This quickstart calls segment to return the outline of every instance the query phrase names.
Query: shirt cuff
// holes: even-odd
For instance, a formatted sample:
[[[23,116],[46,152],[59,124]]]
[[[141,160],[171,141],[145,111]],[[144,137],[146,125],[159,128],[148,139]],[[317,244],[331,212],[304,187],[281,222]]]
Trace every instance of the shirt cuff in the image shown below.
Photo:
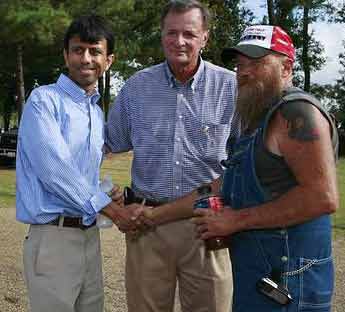
[[[89,212],[90,215],[93,214],[97,213],[110,203],[111,203],[112,199],[105,193],[101,191],[100,191],[93,196],[91,198],[86,204],[86,211]]]

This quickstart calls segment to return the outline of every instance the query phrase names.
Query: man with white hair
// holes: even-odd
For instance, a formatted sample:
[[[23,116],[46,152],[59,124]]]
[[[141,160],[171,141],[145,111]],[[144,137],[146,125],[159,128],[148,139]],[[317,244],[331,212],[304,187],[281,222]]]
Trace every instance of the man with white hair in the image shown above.
[[[201,50],[205,48],[209,35],[210,15],[207,8],[197,0],[170,0],[163,9],[161,17],[161,40],[166,61],[140,71],[127,80],[110,111],[106,131],[106,142],[110,151],[114,153],[133,150],[132,179],[133,201],[156,207],[165,206],[203,184],[208,183],[221,175],[223,171],[220,161],[226,157],[226,142],[229,135],[237,136],[238,124],[233,117],[236,88],[235,74],[227,69],[216,66],[202,59]],[[175,290],[178,281],[179,294],[182,311],[195,312],[229,312],[231,305],[232,281],[228,249],[209,251],[205,249],[203,242],[195,237],[194,226],[188,219],[165,224],[133,240],[128,233],[126,241],[126,283],[128,312],[168,312],[174,309]],[[119,226],[124,231],[126,230],[120,222]]]

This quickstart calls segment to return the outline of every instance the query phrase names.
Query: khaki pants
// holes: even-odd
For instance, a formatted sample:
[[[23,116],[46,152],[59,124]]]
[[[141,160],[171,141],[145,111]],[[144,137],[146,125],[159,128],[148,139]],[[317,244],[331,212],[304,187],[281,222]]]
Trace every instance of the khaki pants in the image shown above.
[[[173,312],[176,283],[178,281],[180,301],[183,312],[231,312],[232,290],[232,276],[228,250],[206,251],[203,242],[195,238],[195,227],[188,219],[159,226],[155,231],[142,236],[136,240],[132,240],[127,236],[126,281],[128,312]]]
[[[49,225],[31,225],[27,236],[24,242],[24,249],[23,254],[25,279],[28,291],[31,310],[33,312],[102,312],[104,300],[103,290],[102,267],[102,262],[100,246],[99,231],[96,226],[84,231],[79,229]]]

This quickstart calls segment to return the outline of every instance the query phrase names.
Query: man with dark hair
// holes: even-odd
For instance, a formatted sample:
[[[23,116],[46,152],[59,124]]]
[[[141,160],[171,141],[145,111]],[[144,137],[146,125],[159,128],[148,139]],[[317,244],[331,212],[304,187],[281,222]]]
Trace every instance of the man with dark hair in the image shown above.
[[[234,73],[203,60],[200,55],[208,40],[208,26],[209,14],[207,8],[195,0],[169,1],[163,11],[161,22],[161,39],[166,61],[138,72],[128,80],[117,97],[116,102],[111,109],[106,129],[106,142],[111,152],[120,152],[133,150],[132,179],[132,187],[137,201],[141,202],[145,199],[147,205],[157,206],[173,201],[201,185],[210,182],[223,172],[219,162],[226,156],[225,151],[226,140],[231,131],[231,125],[236,126],[233,121],[234,101],[236,90]],[[231,273],[228,250],[206,251],[202,241],[195,238],[194,226],[188,219],[163,225],[134,240],[127,234],[126,273],[126,283],[128,312],[163,312],[173,311],[176,285],[178,281],[179,292],[182,311],[229,312],[232,289]]]
[[[113,33],[109,25],[105,22],[104,18],[100,16],[94,15],[91,17],[86,15],[79,18],[79,21],[70,25],[65,34],[64,39],[64,50],[67,51],[69,50],[70,40],[73,37],[78,36],[82,42],[97,43],[100,39],[105,39],[107,43],[106,48],[106,55],[113,55],[115,41]]]
[[[25,239],[23,252],[25,280],[27,285],[30,304],[32,312],[92,312],[103,311],[103,283],[99,231],[95,225],[96,213],[103,213],[113,220],[120,219],[124,211],[99,189],[99,170],[102,158],[103,136],[103,114],[97,103],[99,96],[96,87],[98,79],[112,64],[114,40],[113,35],[109,27],[101,17],[91,15],[81,17],[73,21],[66,33],[64,53],[65,62],[68,69],[68,75],[61,74],[56,83],[34,89],[25,105],[19,131],[17,157],[17,192],[16,196],[17,220],[31,226]]]

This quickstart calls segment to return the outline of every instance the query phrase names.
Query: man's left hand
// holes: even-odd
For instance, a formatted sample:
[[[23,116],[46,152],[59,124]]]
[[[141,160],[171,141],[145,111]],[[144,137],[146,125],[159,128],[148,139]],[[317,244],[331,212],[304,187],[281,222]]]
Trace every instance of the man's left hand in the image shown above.
[[[204,240],[209,238],[227,236],[233,234],[236,230],[234,219],[235,212],[230,207],[226,207],[221,211],[216,213],[210,209],[205,209],[203,208],[194,210],[194,216],[191,221],[198,227],[196,229],[198,237]]]

